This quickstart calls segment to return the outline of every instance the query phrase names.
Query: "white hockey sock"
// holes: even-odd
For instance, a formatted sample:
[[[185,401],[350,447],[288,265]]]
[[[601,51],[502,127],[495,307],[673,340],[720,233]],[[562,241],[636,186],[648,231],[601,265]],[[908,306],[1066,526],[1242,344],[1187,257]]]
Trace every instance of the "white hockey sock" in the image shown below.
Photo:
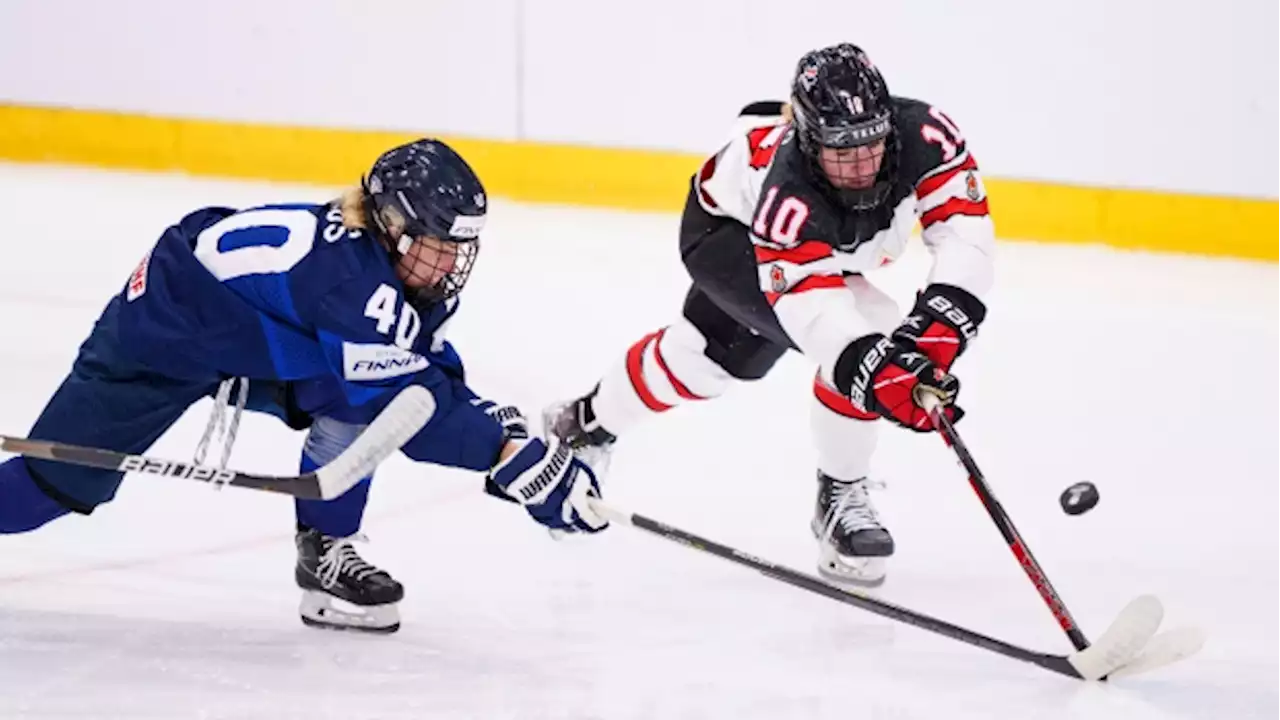
[[[601,379],[593,404],[596,416],[603,428],[614,435],[620,435],[643,419],[689,401],[710,399],[723,393],[733,381],[732,377],[704,355],[705,340],[693,325],[683,318],[678,322],[645,336],[632,345],[624,356],[612,365]]]
[[[820,374],[815,378],[811,406],[811,426],[818,457],[818,469],[831,477],[843,480],[852,480],[867,477],[870,469],[870,460],[877,443],[879,426],[878,415],[861,412],[843,395],[822,380]]]

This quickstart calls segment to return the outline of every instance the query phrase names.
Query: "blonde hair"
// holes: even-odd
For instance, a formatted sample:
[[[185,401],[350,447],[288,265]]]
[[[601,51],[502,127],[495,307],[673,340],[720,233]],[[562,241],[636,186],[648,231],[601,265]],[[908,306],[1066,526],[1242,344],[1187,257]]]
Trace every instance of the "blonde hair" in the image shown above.
[[[341,195],[335,202],[341,211],[343,226],[349,229],[367,229],[367,221],[364,206],[364,190],[357,186],[344,190]]]
[[[781,114],[785,122],[790,123],[794,123],[794,115],[791,103],[789,102],[783,102]]]

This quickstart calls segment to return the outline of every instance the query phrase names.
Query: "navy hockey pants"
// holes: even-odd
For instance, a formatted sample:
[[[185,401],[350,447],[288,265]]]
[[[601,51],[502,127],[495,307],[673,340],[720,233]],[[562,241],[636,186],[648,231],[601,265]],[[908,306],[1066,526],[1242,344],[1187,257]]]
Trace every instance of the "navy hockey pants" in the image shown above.
[[[28,435],[32,438],[107,449],[132,454],[143,453],[196,402],[215,393],[222,378],[176,379],[155,373],[120,352],[118,340],[107,323],[99,322],[82,346],[71,371],[46,406]],[[295,428],[311,427],[299,467],[306,472],[329,461],[354,440],[364,426],[319,417],[314,422],[295,402],[290,384],[277,381],[251,381],[247,409],[274,415]],[[27,470],[38,489],[69,511],[85,514],[113,498],[122,480],[123,473],[31,458],[13,458],[0,467],[0,476]],[[366,479],[335,501],[296,501],[298,524],[334,536],[348,536],[359,530],[371,478]],[[25,469],[10,465],[25,462]]]

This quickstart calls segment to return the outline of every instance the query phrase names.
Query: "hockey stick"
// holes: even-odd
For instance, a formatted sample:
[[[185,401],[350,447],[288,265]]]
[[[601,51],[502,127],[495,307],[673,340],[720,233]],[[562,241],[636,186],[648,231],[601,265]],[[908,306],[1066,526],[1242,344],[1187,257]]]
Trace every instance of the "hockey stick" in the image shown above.
[[[313,471],[296,476],[270,476],[247,473],[216,467],[186,463],[61,443],[0,435],[0,450],[46,460],[121,472],[132,472],[204,481],[218,486],[227,485],[280,493],[303,499],[334,499],[347,491],[403,445],[429,421],[435,410],[435,401],[428,389],[412,384],[400,392],[348,447],[329,463]]]
[[[1117,676],[1134,674],[1172,663],[1198,652],[1205,642],[1205,635],[1196,628],[1183,628],[1155,635],[1163,615],[1162,606],[1154,596],[1141,596],[1126,607],[1126,612],[1141,602],[1147,606],[1145,613],[1128,618],[1123,613],[1107,631],[1127,636],[1127,640],[1103,651],[1106,662],[1091,653],[1108,642],[1106,636],[1092,647],[1014,525],[1010,517],[996,498],[950,420],[944,415],[942,402],[930,393],[917,393],[917,402],[926,410],[946,443],[955,453],[968,475],[970,484],[1026,574],[1077,651],[1076,656],[1100,659],[1094,671],[1103,679],[1112,674]]]
[[[1089,647],[1089,643],[1044,571],[1034,557],[1010,518],[989,487],[967,448],[962,441],[951,422],[942,411],[944,406],[936,396],[928,393],[917,393],[919,403],[929,414],[934,426],[947,444],[955,453],[968,474],[970,484],[1026,574],[1075,648],[1079,651]]]
[[[876,598],[832,585],[816,577],[785,567],[638,514],[627,513],[590,498],[593,511],[612,522],[627,525],[680,544],[755,570],[769,577],[818,595],[846,604],[1011,658],[1028,662],[1062,675],[1078,679],[1100,680],[1137,655],[1155,632],[1162,618],[1162,607],[1154,596],[1141,596],[1130,603],[1094,645],[1066,656],[1041,653],[1023,648],[953,624]]]

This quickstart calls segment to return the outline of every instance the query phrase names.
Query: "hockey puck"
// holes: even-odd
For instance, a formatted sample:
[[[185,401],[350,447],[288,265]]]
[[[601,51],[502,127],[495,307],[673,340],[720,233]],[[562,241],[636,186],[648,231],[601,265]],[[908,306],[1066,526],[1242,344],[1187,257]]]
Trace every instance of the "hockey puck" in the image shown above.
[[[1099,491],[1092,482],[1081,482],[1072,485],[1062,492],[1060,499],[1060,504],[1064,512],[1070,515],[1080,515],[1090,510],[1097,505],[1099,498]]]

